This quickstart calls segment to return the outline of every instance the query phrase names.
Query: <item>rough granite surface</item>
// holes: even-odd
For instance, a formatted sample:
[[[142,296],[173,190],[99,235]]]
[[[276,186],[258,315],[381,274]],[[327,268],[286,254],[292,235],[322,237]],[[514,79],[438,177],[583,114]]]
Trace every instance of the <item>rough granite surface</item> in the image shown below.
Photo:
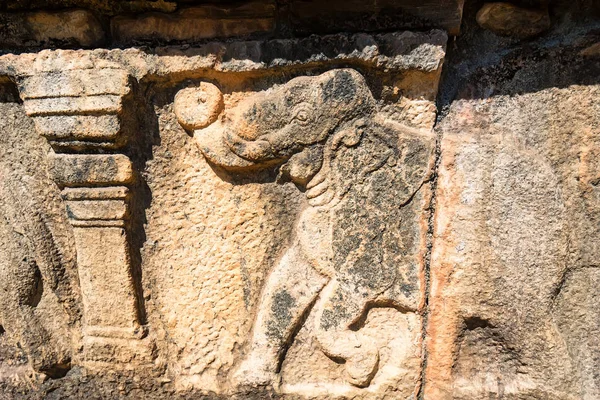
[[[400,1],[249,1],[245,2],[20,0],[0,3],[0,399],[219,399],[594,400],[600,398],[600,24],[596,2],[526,0],[503,3],[452,0]]]

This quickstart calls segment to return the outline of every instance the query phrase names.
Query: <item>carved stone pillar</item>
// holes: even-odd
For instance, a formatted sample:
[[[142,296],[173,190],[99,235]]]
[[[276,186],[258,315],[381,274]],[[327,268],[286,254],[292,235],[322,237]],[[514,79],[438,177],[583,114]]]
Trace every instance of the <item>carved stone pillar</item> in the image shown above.
[[[127,71],[111,68],[77,69],[58,71],[51,70],[20,78],[19,88],[27,115],[33,118],[38,133],[48,140],[55,152],[49,155],[51,175],[61,189],[69,219],[75,235],[78,268],[84,306],[83,337],[83,364],[89,367],[102,367],[103,363],[137,365],[151,362],[153,346],[142,321],[137,278],[132,274],[132,260],[129,239],[129,202],[135,175],[131,160],[123,153],[127,142],[122,123],[123,101],[130,94],[129,77]]]

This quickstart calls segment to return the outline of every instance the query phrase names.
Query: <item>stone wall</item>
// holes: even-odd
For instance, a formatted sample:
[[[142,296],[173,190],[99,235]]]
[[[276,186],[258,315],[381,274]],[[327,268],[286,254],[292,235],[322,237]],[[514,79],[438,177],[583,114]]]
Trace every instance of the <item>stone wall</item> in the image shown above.
[[[600,24],[595,3],[543,2],[488,3],[447,0],[368,2],[255,1],[206,3],[187,1],[22,1],[0,3],[0,399],[64,398],[415,399],[597,399],[600,395],[599,291],[600,239]]]

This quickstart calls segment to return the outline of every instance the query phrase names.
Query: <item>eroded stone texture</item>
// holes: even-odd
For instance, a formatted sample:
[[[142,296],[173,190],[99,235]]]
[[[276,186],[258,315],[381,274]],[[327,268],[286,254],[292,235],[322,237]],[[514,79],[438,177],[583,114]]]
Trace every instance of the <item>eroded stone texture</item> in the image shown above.
[[[206,127],[215,121],[221,112],[223,107],[223,96],[219,89],[214,85],[207,82],[202,82],[199,87],[195,88],[194,87],[180,90],[177,94],[174,100],[174,107],[179,123],[188,130],[192,130]]]
[[[65,375],[79,356],[77,349],[80,338],[81,301],[73,246],[74,238],[68,227],[58,189],[52,183],[46,171],[45,154],[48,150],[47,144],[36,135],[31,122],[25,118],[22,108],[15,104],[5,103],[0,105],[3,117],[0,124],[3,134],[0,138],[0,249],[0,325],[7,341],[16,347],[18,342],[20,350],[26,355],[33,370],[55,378]],[[20,371],[18,359],[16,365],[3,367],[3,375],[26,374]]]
[[[522,38],[526,38],[538,35],[550,27],[550,17],[547,8],[533,9],[523,8],[510,3],[497,2],[495,3],[486,3],[479,11],[477,15],[477,21],[483,28],[488,29],[497,34],[505,36],[512,36]]]
[[[112,19],[111,24],[112,35],[118,43],[134,44],[144,42],[168,41],[185,42],[196,41],[209,38],[239,36],[260,33],[268,33],[275,29],[275,3],[258,1],[243,4],[227,9],[221,7],[210,5],[183,8],[174,13],[152,13],[133,17],[119,16]]]
[[[597,361],[600,350],[597,343],[597,307],[590,305],[598,258],[598,171],[600,91],[596,80],[598,65],[579,56],[579,50],[587,44],[581,40],[538,52],[535,58],[526,53],[509,53],[501,68],[516,68],[514,74],[493,74],[482,80],[482,70],[475,68],[438,127],[442,135],[440,169],[437,183],[435,225],[431,270],[431,290],[428,332],[428,365],[424,397],[439,399],[476,399],[492,396],[514,399],[590,399],[598,397]]]
[[[383,398],[393,390],[408,398],[419,393],[421,371],[426,237],[435,143],[431,130],[435,116],[434,100],[444,53],[445,33],[433,31],[424,33],[401,32],[378,35],[336,35],[279,41],[214,43],[182,51],[166,48],[152,55],[139,50],[55,51],[3,56],[0,67],[16,85],[23,109],[50,145],[47,172],[62,193],[64,213],[70,223],[82,296],[81,337],[75,349],[63,348],[77,354],[75,365],[100,376],[114,370],[125,376],[131,368],[144,376],[143,383],[168,382],[171,390],[213,392],[223,396],[236,394],[326,397],[331,390],[353,396]],[[316,358],[322,370],[310,372]]]
[[[275,385],[280,356],[304,314],[311,308],[316,317],[311,332],[322,351],[331,358],[345,360],[345,379],[354,386],[367,387],[377,373],[380,360],[379,351],[370,337],[350,328],[367,315],[369,308],[375,305],[395,308],[405,313],[417,313],[421,300],[422,261],[420,257],[424,246],[423,213],[428,197],[418,190],[427,182],[432,164],[433,136],[383,120],[377,121],[375,102],[363,77],[354,70],[336,69],[313,78],[299,77],[278,88],[251,97],[242,102],[217,124],[194,131],[194,136],[208,161],[227,170],[240,171],[284,163],[279,172],[281,180],[291,180],[305,192],[307,207],[297,218],[290,246],[271,271],[262,294],[247,354],[232,378],[241,385]],[[410,344],[418,341],[418,329],[412,329],[413,337],[407,340],[404,356],[411,357]],[[395,358],[394,363],[404,364],[404,360]]]
[[[289,3],[290,17],[290,26],[299,33],[315,32],[319,33],[341,31],[354,31],[358,29],[366,31],[384,30],[399,26],[408,29],[418,30],[422,27],[434,25],[446,30],[452,35],[459,34],[464,0],[406,0],[402,1],[386,0],[381,1],[369,0],[347,0],[343,1],[335,0],[325,3],[315,0],[294,0]]]
[[[48,46],[91,47],[103,44],[105,36],[103,27],[91,11],[74,9],[66,11],[50,12],[41,11],[28,13],[0,13],[0,47],[5,48],[15,48]]]
[[[554,24],[521,18],[500,23],[511,35],[495,35],[476,23],[481,3],[468,3],[463,33],[445,60],[447,36],[439,27],[458,33],[463,1],[335,2],[316,6],[310,1],[195,4],[191,1],[88,1],[103,28],[113,29],[104,49],[35,51],[0,55],[0,397],[17,398],[413,399],[594,399],[600,396],[598,332],[599,185],[598,26],[592,20],[582,24],[560,13],[562,5],[535,0],[514,1],[511,10],[547,10]],[[27,28],[13,38],[16,47],[83,45],[76,40],[24,40]],[[19,11],[10,18],[23,18],[47,11],[28,11],[21,0],[9,6],[0,0],[0,10]],[[86,26],[48,26],[48,37],[64,29],[77,39]],[[401,25],[417,28],[420,32],[394,32]],[[236,37],[215,43],[203,39],[231,35]],[[116,16],[126,10],[157,13]],[[148,47],[119,49],[137,42]],[[438,94],[442,65],[447,69]],[[367,11],[371,18],[356,22]]]

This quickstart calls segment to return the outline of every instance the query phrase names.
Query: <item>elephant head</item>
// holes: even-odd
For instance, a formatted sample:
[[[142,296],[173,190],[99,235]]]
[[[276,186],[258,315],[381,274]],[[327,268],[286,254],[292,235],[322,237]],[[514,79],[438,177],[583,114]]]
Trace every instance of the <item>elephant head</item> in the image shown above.
[[[285,84],[251,96],[228,111],[226,115],[206,127],[194,131],[194,136],[203,154],[212,163],[226,169],[235,170],[286,163],[287,170],[295,182],[304,182],[317,172],[322,163],[323,145],[334,132],[356,120],[372,115],[375,110],[375,101],[362,75],[351,69],[335,69],[317,76],[304,76],[293,79]]]

